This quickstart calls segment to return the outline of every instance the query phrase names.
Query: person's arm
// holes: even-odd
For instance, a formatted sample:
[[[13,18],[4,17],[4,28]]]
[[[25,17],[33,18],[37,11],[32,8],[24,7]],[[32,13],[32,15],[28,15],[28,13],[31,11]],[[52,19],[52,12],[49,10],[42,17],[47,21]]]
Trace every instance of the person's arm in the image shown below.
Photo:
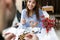
[[[21,17],[21,21],[19,21],[23,24],[27,23],[26,22],[25,18],[26,16],[26,10],[24,10],[26,9],[22,10]]]

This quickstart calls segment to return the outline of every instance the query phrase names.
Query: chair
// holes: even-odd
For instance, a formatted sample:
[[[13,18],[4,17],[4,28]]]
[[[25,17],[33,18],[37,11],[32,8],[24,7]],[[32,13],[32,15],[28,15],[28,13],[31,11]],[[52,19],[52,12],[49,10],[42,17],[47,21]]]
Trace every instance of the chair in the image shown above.
[[[44,11],[52,11],[53,14],[54,12],[54,7],[52,6],[43,6],[42,9]]]

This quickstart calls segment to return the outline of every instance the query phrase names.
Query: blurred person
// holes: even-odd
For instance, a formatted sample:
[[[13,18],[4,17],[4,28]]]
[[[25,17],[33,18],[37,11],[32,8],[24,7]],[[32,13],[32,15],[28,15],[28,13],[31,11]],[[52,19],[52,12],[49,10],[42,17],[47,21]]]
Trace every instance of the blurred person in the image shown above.
[[[10,27],[11,26],[16,13],[16,6],[15,6],[15,0],[0,0],[0,25],[3,26],[5,29],[6,27]],[[6,27],[4,27],[6,25]],[[2,24],[2,25],[1,25]],[[4,26],[3,25],[4,25]],[[3,29],[3,28],[2,29]]]
[[[5,30],[6,28],[11,27],[13,21],[15,16],[16,12],[15,0],[0,0],[0,34],[4,28]],[[1,35],[0,37],[1,38]],[[3,39],[1,39],[1,40],[2,40]]]

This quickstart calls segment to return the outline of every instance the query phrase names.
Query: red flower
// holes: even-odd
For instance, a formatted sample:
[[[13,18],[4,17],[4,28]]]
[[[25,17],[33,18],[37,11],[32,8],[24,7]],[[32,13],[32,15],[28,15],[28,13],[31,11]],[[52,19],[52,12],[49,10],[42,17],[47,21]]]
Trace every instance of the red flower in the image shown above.
[[[55,20],[52,20],[48,18],[46,18],[42,20],[44,28],[46,28],[46,32],[48,33],[51,28],[52,26],[53,28]],[[45,24],[44,25],[44,23],[45,23]]]

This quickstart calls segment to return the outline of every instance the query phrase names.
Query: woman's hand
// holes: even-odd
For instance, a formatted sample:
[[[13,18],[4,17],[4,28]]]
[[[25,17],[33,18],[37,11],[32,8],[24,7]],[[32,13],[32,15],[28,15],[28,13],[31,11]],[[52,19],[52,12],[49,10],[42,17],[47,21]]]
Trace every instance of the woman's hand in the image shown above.
[[[36,27],[38,23],[39,22],[30,21],[30,26],[32,27]]]
[[[11,40],[11,39],[15,40],[15,36],[16,37],[13,33],[6,33],[4,37],[5,40]]]
[[[21,23],[24,24],[26,23],[26,20],[25,19],[21,19]]]
[[[27,33],[29,34],[26,34],[24,39],[27,40],[39,40],[37,36],[36,35],[32,33]]]

